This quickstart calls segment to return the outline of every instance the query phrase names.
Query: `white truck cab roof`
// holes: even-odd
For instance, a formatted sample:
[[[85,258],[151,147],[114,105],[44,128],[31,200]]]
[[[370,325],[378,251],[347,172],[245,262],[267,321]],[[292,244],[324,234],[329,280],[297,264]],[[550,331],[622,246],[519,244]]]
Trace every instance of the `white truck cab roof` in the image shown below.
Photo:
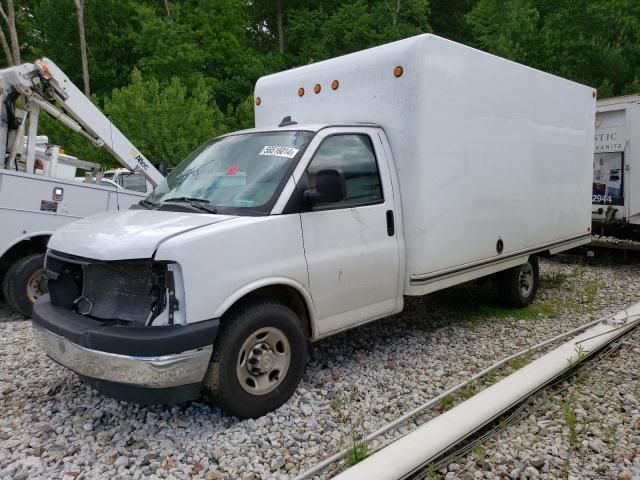
[[[382,128],[380,125],[368,122],[348,122],[346,123],[314,123],[298,124],[298,123],[282,126],[254,128],[231,132],[220,137],[223,137],[244,134],[255,133],[279,131],[298,131],[302,130],[316,132],[326,128],[341,127],[367,127]],[[295,117],[290,120],[295,122]]]

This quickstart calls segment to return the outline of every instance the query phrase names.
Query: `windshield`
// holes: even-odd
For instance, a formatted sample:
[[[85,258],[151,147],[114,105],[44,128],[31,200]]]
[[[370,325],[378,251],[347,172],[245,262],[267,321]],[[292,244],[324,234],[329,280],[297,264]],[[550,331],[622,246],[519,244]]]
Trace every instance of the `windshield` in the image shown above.
[[[222,137],[205,143],[190,155],[172,171],[147,199],[150,204],[160,204],[164,202],[189,201],[202,202],[217,210],[240,213],[244,209],[268,213],[274,196],[290,173],[298,152],[304,148],[314,133],[306,131],[282,131],[244,134]]]

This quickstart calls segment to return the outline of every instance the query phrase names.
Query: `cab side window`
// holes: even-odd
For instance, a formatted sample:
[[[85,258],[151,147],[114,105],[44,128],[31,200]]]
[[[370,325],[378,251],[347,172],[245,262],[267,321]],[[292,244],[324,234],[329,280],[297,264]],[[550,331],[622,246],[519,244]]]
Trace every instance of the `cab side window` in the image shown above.
[[[308,186],[311,190],[315,190],[317,172],[326,169],[336,169],[344,174],[346,186],[346,195],[341,201],[329,204],[322,205],[322,207],[349,207],[379,203],[383,202],[383,195],[380,177],[372,143],[370,137],[364,134],[341,134],[328,137],[321,144],[307,168],[307,174]]]

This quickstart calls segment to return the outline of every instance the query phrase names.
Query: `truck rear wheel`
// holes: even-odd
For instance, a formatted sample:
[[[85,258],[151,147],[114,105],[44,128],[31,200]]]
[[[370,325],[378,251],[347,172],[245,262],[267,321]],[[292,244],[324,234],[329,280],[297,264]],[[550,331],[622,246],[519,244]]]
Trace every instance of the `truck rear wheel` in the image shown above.
[[[224,321],[215,343],[211,361],[203,383],[204,393],[227,413],[235,416],[255,418],[274,410],[287,401],[294,392],[303,375],[307,357],[307,339],[300,319],[289,307],[278,303],[261,302],[251,304],[235,312]]]
[[[512,268],[498,274],[498,292],[500,297],[501,303],[508,307],[518,308],[522,308],[531,304],[535,297],[537,292],[539,281],[539,265],[537,257],[531,255],[526,263]]]
[[[44,267],[44,254],[33,254],[24,257],[18,260],[12,265],[4,276],[2,288],[5,301],[16,311],[25,316],[31,316],[33,305],[38,298],[48,292],[46,275]]]

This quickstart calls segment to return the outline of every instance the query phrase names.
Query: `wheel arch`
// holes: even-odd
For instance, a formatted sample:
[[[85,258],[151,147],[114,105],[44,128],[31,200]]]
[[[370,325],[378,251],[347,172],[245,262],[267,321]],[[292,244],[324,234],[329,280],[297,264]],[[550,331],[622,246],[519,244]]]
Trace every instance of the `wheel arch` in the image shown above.
[[[53,234],[53,232],[45,231],[43,232],[37,232],[19,237],[12,243],[7,246],[4,251],[0,252],[0,272],[5,271],[18,259],[34,253],[45,253],[48,241]]]
[[[279,301],[293,309],[302,319],[309,338],[313,340],[319,336],[312,299],[308,291],[299,283],[291,279],[282,277],[265,279],[247,285],[237,290],[222,303],[214,314],[214,318],[223,318],[231,310],[244,304],[261,298]]]

